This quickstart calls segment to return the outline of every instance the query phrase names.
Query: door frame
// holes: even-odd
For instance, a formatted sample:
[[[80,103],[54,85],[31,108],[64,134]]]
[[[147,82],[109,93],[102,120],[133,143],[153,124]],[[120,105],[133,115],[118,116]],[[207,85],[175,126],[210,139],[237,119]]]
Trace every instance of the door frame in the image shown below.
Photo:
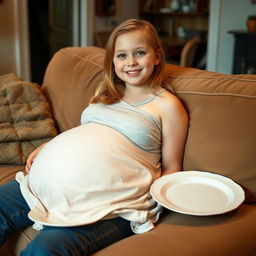
[[[79,0],[80,2],[80,33],[79,31],[80,37],[80,46],[86,46],[93,45],[94,38],[95,24],[95,17],[94,13],[95,5],[95,0]],[[87,10],[87,12],[85,11],[83,10]]]
[[[218,53],[217,49],[219,49],[220,36],[221,10],[221,0],[210,0],[210,7],[208,31],[207,50],[208,51],[207,55],[207,65],[206,69],[210,71],[217,71],[218,69]]]
[[[27,0],[19,1],[21,0],[13,0],[14,16],[15,39],[15,52],[16,70],[17,74],[25,80],[31,81],[30,54],[29,30],[28,17],[28,5]]]

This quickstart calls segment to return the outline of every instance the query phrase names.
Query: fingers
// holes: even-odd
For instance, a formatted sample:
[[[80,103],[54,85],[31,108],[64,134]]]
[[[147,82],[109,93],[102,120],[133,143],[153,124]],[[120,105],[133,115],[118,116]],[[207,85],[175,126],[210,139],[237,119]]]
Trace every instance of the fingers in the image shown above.
[[[47,143],[45,143],[41,145],[32,152],[27,159],[25,169],[26,174],[28,174],[31,167],[36,157],[41,150],[44,146]]]
[[[32,165],[33,161],[35,157],[35,151],[33,151],[29,156],[27,160],[25,168],[25,172],[28,173]]]
[[[28,161],[25,167],[25,171],[27,175],[32,165],[33,161],[30,161],[29,163]]]

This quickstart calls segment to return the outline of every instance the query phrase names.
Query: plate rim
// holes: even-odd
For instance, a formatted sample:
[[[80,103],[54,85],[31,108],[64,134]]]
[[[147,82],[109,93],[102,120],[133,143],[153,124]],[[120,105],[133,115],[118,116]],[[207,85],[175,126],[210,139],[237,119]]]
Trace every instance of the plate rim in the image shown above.
[[[184,214],[199,216],[206,216],[217,215],[225,213],[231,211],[235,209],[241,205],[245,199],[245,193],[243,189],[240,185],[230,178],[219,174],[207,171],[195,170],[190,170],[186,171],[180,171],[162,176],[154,181],[150,188],[150,193],[154,200],[161,205],[166,208],[172,211]],[[218,210],[218,211],[207,212],[188,210],[184,208],[178,207],[173,207],[169,204],[164,202],[161,198],[159,198],[160,191],[167,182],[173,180],[176,176],[185,177],[190,177],[188,176],[197,177],[206,177],[215,180],[221,180],[226,185],[237,195],[234,201],[230,207],[224,207],[222,211]],[[163,200],[166,201],[166,199]]]

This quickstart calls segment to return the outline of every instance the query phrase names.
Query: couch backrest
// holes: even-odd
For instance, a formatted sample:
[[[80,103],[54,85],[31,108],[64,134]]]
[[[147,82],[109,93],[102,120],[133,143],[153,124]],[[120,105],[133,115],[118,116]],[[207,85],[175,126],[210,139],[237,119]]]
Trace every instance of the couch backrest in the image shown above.
[[[190,119],[190,127],[185,149],[183,168],[186,170],[205,170],[223,175],[231,178],[242,185],[245,189],[247,202],[256,202],[256,159],[255,155],[256,147],[256,75],[226,75],[218,73],[189,68],[175,67],[168,65],[167,70],[169,78],[169,85],[184,104],[188,111]]]
[[[90,98],[94,91],[96,86],[101,79],[103,65],[104,51],[103,49],[94,47],[69,47],[62,49],[55,54],[48,65],[44,78],[43,86],[43,90],[48,99],[58,126],[60,132],[61,132],[79,125],[81,113],[88,104]]]
[[[227,75],[196,69],[167,65],[166,70],[169,77],[169,86],[185,105],[190,117],[190,124],[184,157],[184,170],[204,170],[224,175],[231,178],[243,186],[246,191],[247,201],[256,202],[256,159],[255,155],[256,145],[256,75]],[[54,115],[62,132],[79,124],[81,111],[87,106],[89,99],[102,76],[104,50],[96,47],[70,47],[61,50],[55,54],[48,66],[45,76],[43,87],[52,107]]]

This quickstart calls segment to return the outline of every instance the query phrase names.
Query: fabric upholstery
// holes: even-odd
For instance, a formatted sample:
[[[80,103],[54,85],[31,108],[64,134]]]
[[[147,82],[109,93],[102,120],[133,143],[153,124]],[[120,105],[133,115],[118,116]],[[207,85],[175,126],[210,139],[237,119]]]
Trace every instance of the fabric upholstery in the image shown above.
[[[186,144],[184,159],[184,170],[203,170],[208,171],[226,176],[234,180],[244,188],[247,202],[256,202],[256,157],[254,157],[256,146],[256,137],[254,134],[256,130],[256,75],[226,75],[210,72],[171,66],[166,69],[169,76],[169,84],[176,94],[183,102],[189,112],[190,122],[189,132]]]
[[[9,181],[14,179],[17,172],[21,170],[24,170],[24,165],[15,165],[1,164],[0,167],[0,184],[3,184]]]
[[[80,123],[80,117],[83,110],[88,104],[89,100],[100,80],[102,76],[103,61],[104,55],[104,50],[96,47],[88,47],[85,51],[83,48],[76,47],[72,48],[65,48],[57,52],[48,65],[45,75],[43,85],[43,90],[48,98],[53,111],[54,116],[61,132],[74,127]]]
[[[256,227],[255,219],[256,213],[256,206],[243,205],[235,211],[227,214],[205,217],[192,216],[176,213],[170,213],[165,215],[155,229],[147,233],[133,236],[118,242],[94,254],[94,256],[145,256],[223,256],[256,256],[256,247],[255,243]]]

